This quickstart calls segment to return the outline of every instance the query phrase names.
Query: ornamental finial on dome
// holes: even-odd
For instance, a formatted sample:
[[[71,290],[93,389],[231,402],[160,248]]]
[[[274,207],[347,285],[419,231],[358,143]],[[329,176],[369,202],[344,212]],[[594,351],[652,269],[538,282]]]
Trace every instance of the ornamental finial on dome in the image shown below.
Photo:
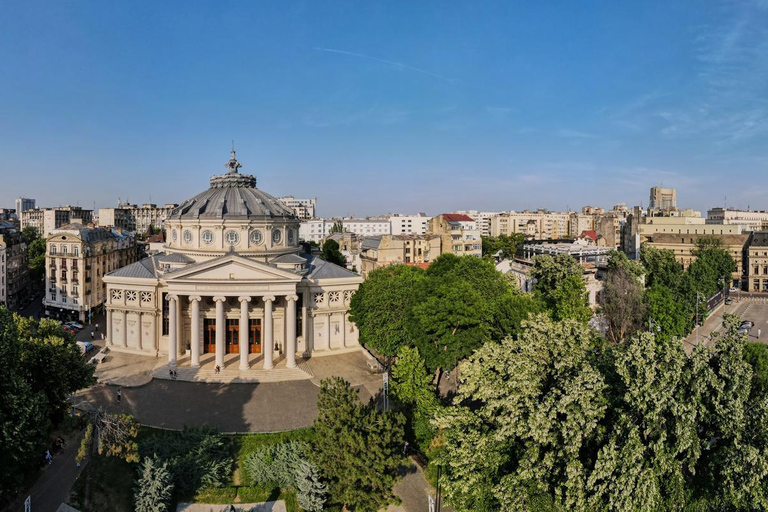
[[[227,168],[229,174],[237,174],[239,169],[243,166],[238,162],[236,158],[236,154],[234,146],[234,140],[231,152],[230,160],[225,164],[225,168]]]

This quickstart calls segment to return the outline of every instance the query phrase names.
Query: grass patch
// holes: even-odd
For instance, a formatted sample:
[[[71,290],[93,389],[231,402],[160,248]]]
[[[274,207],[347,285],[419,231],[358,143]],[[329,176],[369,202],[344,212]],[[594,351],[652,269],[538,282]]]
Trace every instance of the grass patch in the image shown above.
[[[282,490],[278,488],[274,488],[254,486],[230,486],[232,487],[214,488],[205,488],[200,490],[194,498],[194,502],[201,503],[221,505],[237,503],[258,503],[270,501],[277,501],[281,500],[285,501],[287,512],[302,512],[298,502],[297,494],[295,490]]]
[[[237,495],[237,489],[234,487],[224,487],[220,488],[212,487],[206,487],[199,490],[196,494],[193,499],[194,502],[210,504],[230,504],[234,502]]]
[[[249,455],[258,449],[266,446],[294,440],[309,442],[314,438],[314,430],[310,428],[306,428],[286,432],[266,434],[248,434],[231,436],[233,440],[236,463],[236,468],[234,477],[234,482],[240,484],[251,482],[251,477],[244,465],[245,461]]]
[[[136,466],[119,458],[93,454],[90,459],[85,469],[74,484],[69,501],[71,505],[83,512],[101,512],[107,510],[114,512],[133,512],[133,488],[136,477]],[[86,481],[90,476],[90,481],[87,499],[85,495]]]

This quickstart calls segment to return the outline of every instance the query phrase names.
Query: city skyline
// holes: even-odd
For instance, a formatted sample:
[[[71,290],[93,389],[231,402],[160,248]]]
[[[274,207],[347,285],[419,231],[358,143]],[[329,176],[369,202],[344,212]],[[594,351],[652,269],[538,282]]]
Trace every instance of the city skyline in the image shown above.
[[[176,203],[205,189],[209,177],[220,172],[233,138],[245,173],[256,175],[259,187],[276,196],[318,197],[318,215],[333,216],[474,210],[579,209],[583,206],[648,205],[648,188],[661,184],[679,190],[679,207],[701,210],[724,205],[746,209],[768,209],[768,188],[759,184],[768,162],[768,4],[762,0],[740,2],[609,5],[594,13],[569,4],[542,6],[409,4],[316,6],[307,2],[285,10],[272,6],[186,4],[183,13],[165,5],[135,4],[108,8],[100,5],[12,4],[0,23],[0,65],[13,71],[1,85],[0,137],[1,207],[13,207],[16,196],[36,198],[38,206],[78,205],[87,208],[116,207],[118,197],[136,203]]]

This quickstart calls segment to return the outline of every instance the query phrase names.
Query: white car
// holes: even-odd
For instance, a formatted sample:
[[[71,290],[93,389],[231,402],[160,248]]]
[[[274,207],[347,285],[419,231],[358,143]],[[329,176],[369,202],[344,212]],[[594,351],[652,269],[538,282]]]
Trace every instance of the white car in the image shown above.
[[[83,325],[77,322],[73,321],[69,322],[66,322],[66,323],[62,325],[66,325],[78,330],[82,330],[84,327]]]

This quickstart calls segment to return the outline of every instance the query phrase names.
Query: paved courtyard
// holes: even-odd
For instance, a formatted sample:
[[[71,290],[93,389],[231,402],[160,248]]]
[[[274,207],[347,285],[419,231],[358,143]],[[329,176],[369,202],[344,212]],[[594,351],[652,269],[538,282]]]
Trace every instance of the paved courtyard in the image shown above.
[[[716,309],[698,330],[694,330],[685,340],[685,349],[688,354],[698,342],[707,346],[713,343],[712,334],[722,332],[723,314],[735,314],[743,320],[750,320],[755,324],[748,334],[749,340],[753,342],[760,341],[765,342],[768,338],[768,297],[762,296],[749,296],[743,293],[739,299],[738,294],[734,294],[732,305],[722,305]],[[758,339],[758,328],[763,332]]]
[[[358,391],[363,402],[379,394],[383,377],[369,368],[367,358],[361,351],[331,356],[314,357],[304,362],[314,377],[304,380],[290,380],[282,382],[256,383],[189,382],[181,380],[151,379],[145,384],[132,387],[121,386],[122,402],[117,404],[115,381],[102,382],[76,395],[76,406],[84,410],[101,407],[112,412],[133,414],[142,424],[162,428],[179,429],[185,426],[213,426],[226,433],[281,431],[310,426],[317,415],[317,398],[321,379],[333,376],[343,377]],[[158,358],[144,358],[133,365],[118,358],[113,361],[112,378],[122,371],[122,376],[116,382],[129,382],[132,367],[144,377],[150,364],[163,364]]]

